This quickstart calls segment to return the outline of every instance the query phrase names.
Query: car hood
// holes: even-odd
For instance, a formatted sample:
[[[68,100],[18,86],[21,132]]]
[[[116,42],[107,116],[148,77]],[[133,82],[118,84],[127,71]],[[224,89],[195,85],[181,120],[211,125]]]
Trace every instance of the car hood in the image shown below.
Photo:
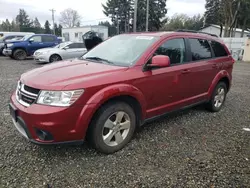
[[[8,40],[10,41],[5,41],[6,44],[13,43],[20,43],[25,41],[21,40]]]
[[[21,77],[21,82],[28,86],[40,89],[55,90],[60,90],[69,86],[74,89],[84,88],[89,87],[93,84],[93,79],[95,85],[98,85],[101,80],[106,76],[115,76],[119,74],[119,73],[128,69],[128,67],[113,66],[106,64],[87,61],[83,60],[75,59],[76,60],[63,61],[44,66],[40,68],[35,69],[23,74]]]
[[[62,49],[58,48],[53,48],[49,47],[47,48],[43,48],[35,51],[41,53],[41,52],[45,52],[49,51],[53,52],[51,51],[59,51]]]

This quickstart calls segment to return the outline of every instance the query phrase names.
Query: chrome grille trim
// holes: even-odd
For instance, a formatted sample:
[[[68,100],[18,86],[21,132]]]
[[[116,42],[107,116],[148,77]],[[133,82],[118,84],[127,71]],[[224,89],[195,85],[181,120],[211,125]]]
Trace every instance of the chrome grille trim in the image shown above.
[[[29,92],[24,89],[24,84],[22,84],[19,80],[18,85],[16,91],[16,100],[21,104],[26,107],[28,107],[35,102],[30,103],[30,104],[24,101],[23,102],[22,96],[24,96],[29,99],[35,101],[37,99],[38,95],[39,94],[36,94]]]

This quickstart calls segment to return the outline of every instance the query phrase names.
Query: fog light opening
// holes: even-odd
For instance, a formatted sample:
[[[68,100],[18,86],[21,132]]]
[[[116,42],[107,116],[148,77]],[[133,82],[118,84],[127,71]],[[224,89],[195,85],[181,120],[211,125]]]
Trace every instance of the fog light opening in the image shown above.
[[[39,139],[45,141],[49,141],[53,140],[53,136],[47,131],[46,131],[39,129],[35,128],[36,133]]]

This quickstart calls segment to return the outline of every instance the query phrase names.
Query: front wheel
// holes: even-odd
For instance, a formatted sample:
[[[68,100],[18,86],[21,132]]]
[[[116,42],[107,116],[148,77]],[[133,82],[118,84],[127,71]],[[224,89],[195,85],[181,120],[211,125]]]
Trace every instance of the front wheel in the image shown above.
[[[213,112],[217,112],[220,111],[226,99],[227,89],[227,87],[225,83],[223,82],[219,82],[215,88],[211,98],[208,104],[207,105],[207,109]]]
[[[53,54],[52,56],[51,54],[50,60],[49,58],[50,63],[62,60],[62,59],[59,55],[55,54]]]
[[[131,140],[135,130],[136,124],[136,117],[134,111],[128,104],[121,102],[114,103],[109,103],[105,105],[98,111],[96,116],[93,122],[92,122],[88,136],[88,140],[91,142],[92,146],[100,152],[107,154],[113,153],[121,149]]]
[[[14,59],[19,60],[25,60],[27,56],[27,52],[26,54],[25,50],[21,49],[18,49],[14,51],[13,55]]]

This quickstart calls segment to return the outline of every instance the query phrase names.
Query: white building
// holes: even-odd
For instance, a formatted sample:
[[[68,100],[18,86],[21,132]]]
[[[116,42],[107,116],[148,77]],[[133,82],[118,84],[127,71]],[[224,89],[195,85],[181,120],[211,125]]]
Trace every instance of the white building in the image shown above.
[[[220,29],[221,29],[219,25],[214,25],[212,24],[208,26],[201,29],[200,31],[208,33],[218,35],[216,36],[220,36]],[[242,29],[237,28],[235,34],[236,35],[232,38],[240,38],[241,36]],[[245,31],[244,34],[243,38],[246,37],[248,36],[246,35],[250,35],[250,32],[249,31]],[[224,36],[225,28],[226,27],[223,27],[222,36],[222,37]]]
[[[62,28],[62,36],[64,37],[65,41],[80,42],[82,42],[82,35],[89,31],[93,31],[99,33],[99,36],[104,40],[106,40],[108,37],[108,27],[99,25],[94,25],[96,26],[86,26],[80,27],[66,28]]]

